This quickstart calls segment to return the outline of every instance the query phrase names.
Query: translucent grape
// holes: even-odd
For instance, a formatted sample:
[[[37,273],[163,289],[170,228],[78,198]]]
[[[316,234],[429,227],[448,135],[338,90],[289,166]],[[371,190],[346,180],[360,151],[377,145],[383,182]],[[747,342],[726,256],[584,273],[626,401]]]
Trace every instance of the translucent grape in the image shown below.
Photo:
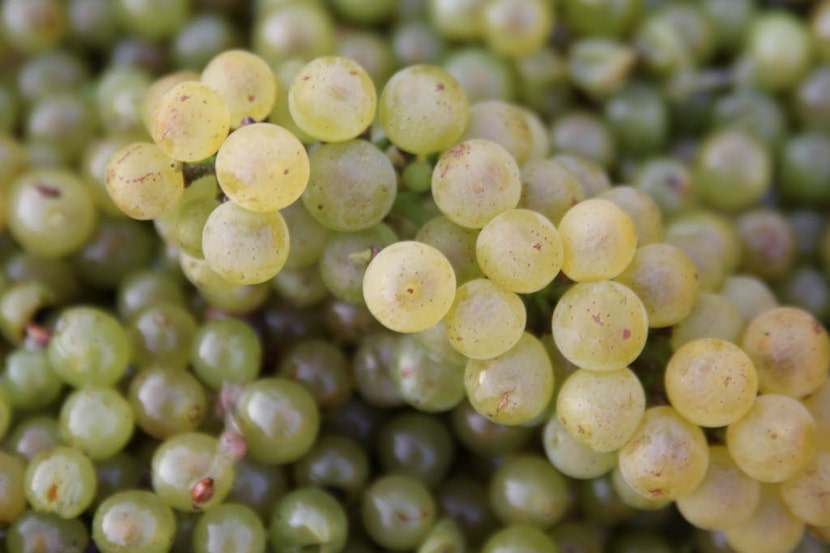
[[[451,409],[463,401],[465,391],[463,366],[454,365],[435,358],[419,344],[415,336],[403,336],[398,343],[390,375],[401,399],[407,404],[423,412],[442,412]]]
[[[95,495],[97,482],[94,466],[89,458],[78,450],[63,446],[56,446],[41,451],[31,459],[25,471],[24,482],[26,497],[30,505],[37,510],[54,513],[63,518],[76,518],[90,506]]]
[[[700,293],[690,313],[672,328],[670,343],[673,350],[677,350],[684,344],[696,339],[708,337],[717,338],[738,344],[746,322],[735,304],[722,294]]]
[[[266,545],[266,533],[263,523],[255,512],[249,507],[243,504],[225,503],[214,508],[200,516],[193,531],[193,547],[194,553],[217,553],[221,552],[256,553],[263,553]]]
[[[469,122],[462,137],[463,142],[474,139],[484,139],[497,143],[505,148],[514,158],[520,166],[529,160],[533,144],[533,137],[527,115],[516,105],[507,102],[496,100],[484,100],[471,105]]]
[[[412,550],[425,539],[435,522],[437,506],[428,488],[413,478],[405,475],[385,475],[373,482],[364,493],[360,509],[363,526],[374,542],[387,549],[402,550]]]
[[[490,50],[502,56],[513,58],[522,58],[534,53],[544,45],[553,27],[554,18],[552,5],[544,0],[496,0],[488,3],[484,9],[482,28],[483,37]]]
[[[4,376],[0,380],[0,386],[5,392],[6,399],[13,409],[23,411],[43,409],[57,400],[63,390],[63,383],[52,367],[46,350],[15,349],[5,356]]]
[[[466,357],[474,359],[488,359],[503,354],[518,342],[525,330],[526,314],[524,305],[518,295],[503,288],[488,279],[477,279],[467,282],[458,288],[451,308],[445,317],[446,333],[451,346]]]
[[[559,272],[563,258],[562,243],[556,228],[548,219],[534,211],[523,209],[511,209],[494,217],[481,229],[476,242],[476,257],[479,265],[486,276],[504,288],[519,293],[531,293],[540,290],[549,284]]]
[[[611,201],[627,213],[634,223],[637,235],[637,243],[639,247],[662,241],[663,237],[663,217],[659,206],[649,194],[635,187],[626,185],[618,185],[602,193],[597,197]]]
[[[177,434],[196,431],[205,418],[209,410],[207,398],[203,387],[193,374],[188,371],[163,366],[145,368],[134,377],[129,386],[128,393],[129,404],[135,417],[135,422],[143,432],[161,441]]]
[[[163,97],[164,93],[177,84],[186,81],[199,81],[200,75],[198,72],[190,70],[183,70],[165,74],[154,81],[147,89],[142,99],[141,112],[143,122],[146,129],[149,129],[152,123],[152,115],[159,104],[159,100]]]
[[[194,373],[208,387],[215,390],[220,389],[224,382],[246,382],[254,380],[260,370],[263,353],[263,346],[254,329],[243,321],[229,318],[208,321],[201,325],[194,336],[190,352],[190,362]]]
[[[231,133],[218,150],[215,167],[217,179],[224,193],[239,206],[255,212],[268,212],[284,208],[299,198],[308,184],[310,168],[308,156],[302,143],[285,128],[269,123],[259,123],[244,126]]]
[[[816,423],[816,445],[818,451],[826,452],[830,452],[830,433],[826,430],[830,429],[830,379],[827,379],[818,389],[811,394],[801,398],[801,402],[808,410]]]
[[[105,181],[106,189],[113,203],[125,214],[135,219],[144,220],[154,219],[171,209],[181,198],[184,187],[182,164],[165,155],[156,144],[137,142],[123,147],[112,154],[106,168]]]
[[[283,267],[288,257],[289,243],[288,231],[285,221],[278,211],[259,213],[247,210],[230,201],[216,208],[209,217],[203,230],[202,247],[207,265],[223,279],[232,284],[257,284],[273,278]]]
[[[397,238],[392,228],[382,223],[361,231],[332,234],[325,243],[319,263],[320,276],[327,289],[336,297],[345,301],[360,304],[364,303],[363,286],[365,272],[371,260],[372,252],[380,250],[396,242]]]
[[[566,480],[546,458],[538,455],[523,454],[510,457],[496,469],[491,478],[488,487],[489,503],[496,517],[504,524],[522,523],[541,529],[548,529],[564,517],[567,511],[570,501]]]
[[[230,127],[230,113],[221,96],[207,85],[196,81],[182,81],[169,89],[159,98],[158,103],[150,116],[150,125],[149,130],[153,140],[166,155],[178,161],[193,162],[202,160],[216,153],[228,134]]]
[[[172,510],[154,493],[144,490],[128,490],[115,493],[109,497],[96,509],[92,524],[93,539],[98,549],[103,553],[123,553],[127,551],[138,553],[165,553],[172,547],[176,529],[176,520]]]
[[[585,199],[585,193],[578,178],[561,164],[552,159],[534,159],[521,166],[522,189],[519,207],[535,211],[546,217],[553,223],[558,225],[562,217],[572,206]]]
[[[197,325],[193,315],[183,306],[170,303],[156,303],[140,311],[130,322],[128,332],[132,342],[133,360],[140,368],[155,365],[159,365],[171,368],[185,368],[189,359],[189,350],[195,334]]]
[[[478,265],[475,254],[476,242],[478,231],[458,225],[445,216],[441,215],[424,223],[416,233],[415,239],[438,249],[445,255],[452,265],[456,275],[457,284],[462,284],[472,279],[482,277],[483,273]]]
[[[211,59],[201,72],[200,81],[215,90],[223,100],[228,109],[231,129],[239,127],[246,116],[256,121],[261,121],[269,115],[276,100],[278,83],[273,71],[261,57],[243,50],[226,50]]]
[[[648,322],[647,313],[643,304],[632,290],[621,284],[611,281],[579,283],[571,287],[559,300],[552,315],[552,332],[557,347],[568,360],[582,368],[598,371],[610,371],[627,367],[637,358],[645,345],[648,333]]]
[[[327,240],[331,233],[330,229],[320,224],[309,212],[302,201],[292,204],[281,210],[289,231],[289,255],[285,265],[285,269],[302,269],[312,266],[319,261]]]
[[[500,528],[491,534],[482,546],[481,553],[510,553],[516,551],[524,551],[538,553],[556,553],[560,550],[553,538],[541,530],[530,525],[514,524]]]
[[[64,400],[59,416],[61,436],[64,443],[84,453],[92,460],[106,459],[121,451],[128,443],[134,431],[135,418],[129,403],[123,395],[113,388],[92,384],[75,391]]]
[[[739,525],[724,531],[726,544],[737,553],[781,553],[795,550],[804,533],[804,523],[798,520],[787,508],[782,500],[778,487],[764,484],[761,488],[761,497],[757,508],[750,518],[743,523]]]
[[[616,464],[616,452],[596,452],[577,441],[563,428],[558,416],[552,416],[545,425],[543,433],[542,443],[547,457],[558,470],[567,476],[578,479],[591,479],[611,471]]]
[[[19,459],[4,451],[0,451],[0,520],[5,524],[9,524],[15,521],[27,508],[27,503],[24,488],[24,478],[25,464]]]
[[[432,326],[445,316],[452,304],[455,295],[456,281],[452,265],[440,251],[428,245],[414,241],[403,241],[384,248],[372,260],[366,270],[363,282],[363,292],[367,307],[379,322],[390,329],[400,332],[417,332]]]
[[[494,142],[482,139],[473,139],[454,146],[441,156],[434,169],[432,180],[432,193],[436,204],[443,214],[460,226],[471,228],[482,228],[492,217],[517,206],[521,193],[521,183],[519,169],[515,159],[501,146]]]

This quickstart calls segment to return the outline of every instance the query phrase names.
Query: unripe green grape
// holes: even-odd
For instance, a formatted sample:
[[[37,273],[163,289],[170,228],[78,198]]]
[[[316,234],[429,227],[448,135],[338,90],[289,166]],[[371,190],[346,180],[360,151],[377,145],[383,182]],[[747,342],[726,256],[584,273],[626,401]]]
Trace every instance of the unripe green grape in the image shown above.
[[[289,234],[289,254],[284,269],[301,269],[313,266],[319,261],[328,238],[331,234],[330,229],[322,225],[310,213],[302,201],[296,201],[280,211],[286,222]]]
[[[459,285],[476,278],[482,277],[483,273],[478,265],[475,254],[475,248],[478,231],[460,226],[445,216],[439,215],[423,224],[416,234],[415,239],[436,248],[444,254],[452,265],[456,276],[456,280]]]
[[[466,141],[476,139],[487,140],[499,144],[512,155],[520,167],[529,160],[533,145],[533,137],[527,114],[518,106],[505,101],[495,100],[484,100],[471,105],[469,121],[461,140]]]
[[[351,398],[353,384],[346,357],[340,349],[332,343],[319,339],[307,339],[296,342],[281,358],[276,368],[276,375],[303,384],[312,395],[322,413],[335,413]]]
[[[746,325],[746,321],[737,307],[729,298],[720,294],[700,293],[690,313],[682,320],[673,326],[670,340],[671,348],[675,351],[687,343],[700,338],[716,338],[738,344]]]
[[[391,374],[395,363],[400,336],[389,331],[371,332],[361,339],[352,358],[352,369],[356,390],[359,396],[370,405],[378,407],[393,407],[400,406],[403,401]]]
[[[559,272],[563,259],[562,243],[556,227],[542,215],[530,210],[522,209],[510,209],[492,218],[482,229],[477,238],[476,245],[476,256],[479,265],[486,276],[508,290],[519,293],[532,293],[540,290],[549,284]]]
[[[82,553],[88,546],[90,541],[87,526],[81,518],[74,518],[64,519],[52,513],[29,510],[21,515],[7,530],[5,545],[9,553],[28,553],[38,551],[65,551],[69,553]]]
[[[522,190],[518,207],[535,211],[544,216],[557,225],[565,214],[572,206],[585,199],[585,193],[576,176],[565,168],[562,164],[550,159],[532,159],[521,167],[521,174]]]
[[[771,184],[771,162],[767,153],[763,146],[749,135],[739,131],[724,130],[706,139],[702,145],[695,163],[695,181],[698,194],[702,201],[718,209],[734,211],[744,209],[753,205],[765,194]]]
[[[628,441],[637,429],[645,412],[646,398],[644,389],[634,372],[627,368],[605,372],[596,372],[584,369],[580,369],[570,375],[559,390],[556,405],[556,416],[562,426],[576,442],[596,452],[611,452],[619,449]]]
[[[477,412],[495,423],[506,425],[517,425],[526,423],[534,419],[546,409],[553,395],[554,375],[550,359],[544,347],[538,339],[526,332],[512,348],[500,356],[486,360],[470,360],[465,369],[465,383],[468,399]],[[516,371],[516,366],[522,366],[522,371]]]
[[[64,446],[55,446],[41,451],[31,459],[25,471],[24,482],[26,498],[35,510],[53,513],[63,518],[76,518],[90,506],[95,495],[97,484],[94,466],[89,458],[78,450]]]
[[[796,399],[784,395],[768,393],[758,397],[746,415],[728,426],[726,434],[726,444],[733,459],[740,469],[749,476],[762,482],[781,482],[793,477],[804,469],[814,457],[816,424],[807,408]]]
[[[222,502],[229,492],[234,480],[234,462],[222,452],[215,437],[201,433],[184,433],[168,438],[156,449],[152,457],[152,487],[156,494],[169,506],[180,511],[191,512],[208,509]]]
[[[464,90],[470,102],[474,103],[489,100],[512,101],[515,95],[513,77],[510,65],[500,58],[480,47],[467,47],[458,50],[448,56],[443,65],[446,70],[457,79]]]
[[[183,0],[166,1],[152,0],[116,0],[119,20],[125,28],[148,39],[153,40],[169,37],[184,24],[190,14],[189,3]]]
[[[200,81],[214,89],[222,99],[228,109],[231,130],[240,127],[245,117],[249,117],[256,121],[261,121],[269,115],[277,98],[278,83],[272,70],[264,60],[255,54],[242,50],[226,50],[213,57],[202,70]]]
[[[587,111],[574,110],[564,114],[555,121],[551,127],[550,132],[551,149],[560,155],[568,155],[583,159],[595,164],[604,170],[608,168],[615,162],[617,154],[615,141],[610,129],[605,121],[599,116]]]
[[[779,488],[771,485],[762,485],[761,490],[761,498],[758,506],[750,518],[742,524],[723,531],[728,546],[737,553],[774,553],[794,550],[804,534],[804,523],[796,518],[787,508],[786,504],[782,501]]]
[[[184,189],[184,181],[181,163],[167,156],[153,143],[137,142],[126,145],[112,154],[106,167],[105,180],[106,189],[113,203],[125,214],[135,219],[144,220],[154,219],[173,208],[181,197]]]
[[[354,440],[340,435],[323,435],[316,442],[309,452],[293,466],[292,475],[297,486],[315,486],[325,490],[333,490],[344,495],[346,504],[353,504],[364,490],[370,474],[370,462],[368,453]]]
[[[138,313],[130,322],[128,330],[132,344],[133,361],[141,368],[153,365],[160,365],[174,368],[185,367],[189,359],[189,351],[197,328],[195,318],[184,306],[171,303],[159,303],[147,307]]]
[[[547,458],[561,473],[572,478],[581,479],[595,478],[610,471],[616,464],[616,452],[607,452],[599,453],[587,447],[573,438],[570,434],[562,425],[558,416],[554,414],[544,426],[542,442]]]
[[[93,540],[101,553],[165,553],[171,549],[176,531],[176,522],[172,509],[155,494],[144,490],[127,490],[115,493],[108,498],[96,509],[92,524]]]
[[[196,376],[208,387],[215,390],[220,389],[225,382],[238,383],[253,381],[260,371],[263,353],[263,345],[253,328],[243,321],[231,318],[207,321],[199,327],[193,339],[190,351],[190,363]]]
[[[451,147],[461,138],[469,117],[469,101],[457,80],[440,67],[426,65],[414,65],[398,71],[389,80],[382,91],[378,104],[380,122],[390,141],[403,150],[416,154],[426,154],[442,151]]]
[[[778,10],[761,14],[754,19],[747,38],[746,53],[749,59],[751,78],[754,84],[760,88],[772,92],[781,92],[791,89],[808,69],[812,52],[812,46],[806,26],[792,14]]]
[[[46,51],[56,46],[66,34],[68,29],[66,8],[62,0],[9,0],[3,3],[0,15],[4,37],[4,43],[8,43],[23,53],[31,54]]]
[[[226,503],[217,506],[200,516],[193,530],[193,549],[195,553],[264,553],[266,544],[266,533],[263,523],[255,511],[243,504]]]
[[[501,146],[495,142],[483,139],[471,139],[455,146],[442,155],[434,168],[432,180],[432,194],[437,206],[445,216],[460,226],[476,229],[481,228],[491,219],[500,213],[513,208],[518,204],[521,193],[521,183],[519,169],[515,159]]]
[[[113,388],[92,384],[75,391],[64,400],[59,416],[62,442],[84,453],[93,461],[108,458],[122,450],[127,444],[132,436],[135,425],[135,417],[128,401],[122,394]]]
[[[217,207],[208,218],[203,231],[202,247],[207,265],[222,278],[232,284],[257,284],[272,279],[283,267],[287,259],[289,246],[288,230],[284,219],[278,211],[259,213],[248,210],[229,200]]]
[[[21,460],[4,451],[0,451],[0,520],[4,524],[11,524],[27,509],[27,502],[24,490],[24,479],[25,465]]]
[[[313,548],[330,551],[336,553],[342,550],[345,544],[348,532],[348,522],[342,505],[328,493],[318,488],[297,488],[279,499],[275,505],[269,526],[269,541],[275,553],[290,553],[294,551]]]
[[[721,445],[712,445],[709,449],[709,462],[706,475],[700,485],[693,491],[677,499],[677,507],[684,518],[696,527],[711,530],[724,530],[744,523],[751,517],[759,503],[761,492],[761,484],[743,473],[731,458],[726,447]]]
[[[285,208],[299,198],[306,187],[309,177],[309,158],[301,142],[285,128],[269,123],[258,123],[245,126],[234,131],[222,144],[216,156],[216,175],[223,192],[240,207],[257,212],[269,212]]]
[[[423,484],[411,477],[402,475],[385,475],[374,481],[364,493],[361,506],[361,516],[364,528],[374,542],[387,549],[399,551],[415,549],[427,536],[435,523],[437,507],[431,493]]]
[[[322,280],[329,292],[339,299],[358,304],[364,303],[363,283],[366,270],[371,260],[372,252],[380,250],[396,242],[397,237],[392,229],[383,223],[361,231],[331,234],[325,242],[319,262],[319,269]]]
[[[554,23],[554,15],[552,6],[544,0],[496,0],[488,3],[484,8],[482,27],[483,38],[489,49],[499,55],[511,58],[521,58],[532,54],[546,43]]]
[[[513,553],[518,552],[549,553],[556,553],[560,551],[553,539],[544,532],[532,526],[521,524],[514,524],[502,528],[492,533],[482,546],[481,553]]]
[[[544,530],[548,529],[562,519],[570,506],[569,490],[565,479],[546,458],[536,455],[525,454],[509,458],[496,469],[489,483],[489,504],[498,519],[505,525],[516,524],[525,524]]]
[[[202,160],[216,153],[226,138],[230,127],[230,116],[228,108],[220,95],[207,85],[196,81],[182,81],[168,89],[159,99],[150,116],[149,130],[154,142],[164,154],[178,161],[193,162]]]
[[[141,370],[130,383],[128,394],[129,403],[135,416],[135,423],[145,433],[161,441],[177,434],[196,431],[203,421],[209,409],[206,395],[202,385],[189,371],[165,367],[152,367]]]
[[[415,336],[403,336],[398,344],[394,362],[390,373],[399,395],[405,403],[423,412],[440,412],[449,410],[459,404],[464,398],[465,391],[463,365],[454,365],[435,358],[419,344]]]
[[[260,56],[272,67],[278,67],[286,61],[298,60],[305,62],[317,57],[330,54],[336,41],[335,26],[332,14],[317,2],[285,2],[263,13],[256,18],[251,33],[252,51]],[[287,92],[288,83],[284,83]]]
[[[223,52],[239,46],[241,39],[239,30],[230,19],[231,14],[222,14],[217,10],[216,14],[211,11],[194,15],[179,29],[170,46],[172,58],[175,66],[179,68],[194,67],[198,68],[205,67],[214,57],[219,55]]]
[[[449,40],[467,41],[481,38],[483,20],[483,9],[486,4],[485,0],[429,0],[427,6],[429,21],[440,35]]]
[[[10,406],[17,410],[24,411],[41,409],[49,406],[58,398],[63,389],[63,383],[52,367],[46,350],[16,349],[5,356],[4,376],[0,380],[0,386],[5,392],[5,396]]]
[[[670,406],[657,406],[646,409],[642,422],[628,442],[619,451],[618,466],[625,482],[637,493],[647,498],[662,501],[669,501],[690,493],[703,481],[708,465],[708,446],[702,430],[684,419]]]

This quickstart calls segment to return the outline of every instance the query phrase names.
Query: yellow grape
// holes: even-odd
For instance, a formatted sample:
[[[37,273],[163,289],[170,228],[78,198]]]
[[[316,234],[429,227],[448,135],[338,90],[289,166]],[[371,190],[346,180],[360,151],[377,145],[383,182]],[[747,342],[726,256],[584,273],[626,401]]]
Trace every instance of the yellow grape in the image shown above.
[[[624,505],[642,511],[655,511],[663,509],[671,504],[671,500],[658,497],[648,497],[643,495],[630,486],[623,476],[619,466],[617,466],[612,470],[611,479],[611,485],[613,490]]]
[[[529,160],[533,144],[533,138],[527,116],[517,105],[498,100],[486,100],[474,103],[470,109],[470,119],[461,140],[482,139],[490,140],[497,143],[504,147],[516,160],[520,166]]]
[[[816,423],[816,446],[818,451],[826,452],[830,452],[830,379],[825,379],[821,386],[812,393],[802,398],[801,401],[811,414]]]
[[[200,75],[198,72],[191,70],[181,70],[166,74],[154,81],[146,91],[143,98],[141,106],[141,111],[142,121],[146,129],[150,129],[152,122],[152,115],[157,107],[162,96],[171,88],[177,84],[187,81],[199,81]]]
[[[804,532],[804,523],[798,520],[787,508],[782,500],[778,486],[766,484],[762,486],[759,504],[752,516],[742,524],[724,531],[727,544],[737,553],[790,553],[797,545],[801,539]]]
[[[275,75],[264,59],[248,51],[236,49],[223,51],[210,60],[201,73],[200,80],[218,93],[228,108],[231,129],[239,128],[245,118],[249,117],[256,121],[261,121],[269,115],[276,101],[279,86]]]
[[[802,521],[813,526],[830,527],[830,506],[827,501],[830,496],[830,452],[820,452],[798,475],[781,483],[780,488],[782,499],[792,513]]]
[[[106,188],[114,204],[126,215],[135,219],[144,220],[155,219],[175,206],[182,196],[184,189],[184,181],[181,163],[167,156],[155,144],[139,142],[127,145],[115,152],[110,158],[107,164],[105,182]]]
[[[557,416],[551,416],[544,428],[542,442],[546,455],[553,465],[562,473],[572,478],[583,479],[591,479],[606,473],[613,469],[616,464],[616,452],[597,452],[583,445],[572,437],[562,426]]]
[[[529,209],[538,212],[557,225],[565,214],[571,207],[584,200],[586,196],[578,178],[562,164],[552,159],[533,159],[521,166],[522,191],[518,207]]]
[[[738,344],[746,322],[735,304],[727,298],[719,294],[707,293],[700,293],[690,313],[682,320],[673,326],[670,341],[672,349],[676,351],[684,344],[697,339],[707,337],[717,338]]]

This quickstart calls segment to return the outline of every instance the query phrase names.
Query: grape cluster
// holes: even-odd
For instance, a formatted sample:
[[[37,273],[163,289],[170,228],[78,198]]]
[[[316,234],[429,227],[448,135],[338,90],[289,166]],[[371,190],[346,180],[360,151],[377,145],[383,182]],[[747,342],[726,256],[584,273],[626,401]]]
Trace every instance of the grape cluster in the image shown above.
[[[830,537],[830,228],[830,0],[0,0],[0,422],[0,552],[196,553],[563,552],[809,553],[827,550]]]

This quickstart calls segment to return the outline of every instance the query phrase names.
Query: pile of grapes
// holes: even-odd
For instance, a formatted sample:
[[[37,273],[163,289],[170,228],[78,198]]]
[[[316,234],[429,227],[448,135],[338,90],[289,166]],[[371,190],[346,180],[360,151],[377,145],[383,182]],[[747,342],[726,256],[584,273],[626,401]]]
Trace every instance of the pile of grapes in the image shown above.
[[[830,131],[830,0],[0,0],[0,414],[0,553],[370,553],[814,553],[830,551]]]

